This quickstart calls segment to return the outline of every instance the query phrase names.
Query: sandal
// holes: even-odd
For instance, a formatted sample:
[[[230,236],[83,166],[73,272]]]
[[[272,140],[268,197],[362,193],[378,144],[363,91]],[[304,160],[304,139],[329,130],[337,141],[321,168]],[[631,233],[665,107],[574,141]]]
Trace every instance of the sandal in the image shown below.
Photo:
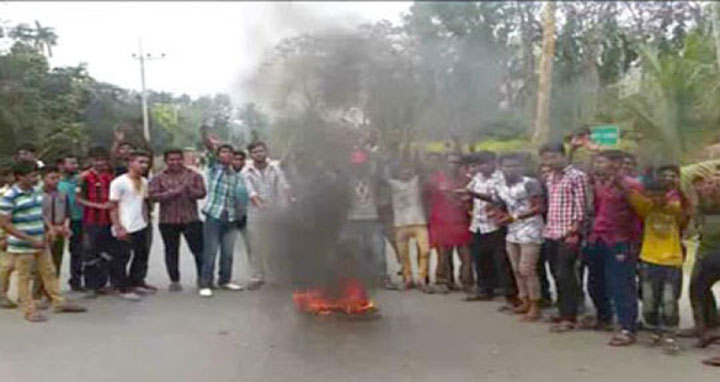
[[[576,324],[572,322],[568,321],[561,321],[561,322],[554,324],[550,327],[550,332],[553,333],[564,333],[575,330],[576,328]]]
[[[720,341],[720,334],[716,331],[711,332],[707,332],[700,335],[695,345],[696,348],[706,348],[712,344]]]
[[[38,323],[47,321],[47,318],[43,315],[37,312],[33,312],[26,315],[25,314],[25,319],[30,322],[34,323]]]
[[[720,367],[720,354],[719,354],[715,356],[704,360],[701,362],[705,365],[717,367]]]
[[[663,346],[663,350],[666,354],[671,355],[678,355],[681,350],[680,346],[674,338],[665,338],[664,341]]]
[[[635,343],[636,339],[635,335],[631,332],[626,330],[624,330],[617,334],[609,341],[608,345],[615,347],[622,347],[631,345]]]

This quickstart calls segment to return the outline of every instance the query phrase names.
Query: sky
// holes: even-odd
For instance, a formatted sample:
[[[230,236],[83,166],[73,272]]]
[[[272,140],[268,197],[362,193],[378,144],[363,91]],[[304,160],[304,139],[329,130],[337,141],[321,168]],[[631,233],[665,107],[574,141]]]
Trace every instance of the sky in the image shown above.
[[[36,19],[44,26],[54,27],[59,37],[58,46],[54,47],[51,65],[56,66],[87,64],[90,75],[99,80],[134,89],[140,89],[140,65],[131,55],[139,50],[140,38],[145,52],[157,56],[165,53],[165,58],[146,62],[146,85],[150,89],[194,96],[219,93],[229,93],[239,102],[252,98],[241,84],[250,77],[262,60],[263,54],[282,38],[305,32],[312,32],[326,27],[353,26],[365,22],[386,19],[393,22],[399,21],[402,13],[409,8],[411,2],[125,2],[16,2],[0,1],[0,20],[11,25],[23,22],[33,24]]]

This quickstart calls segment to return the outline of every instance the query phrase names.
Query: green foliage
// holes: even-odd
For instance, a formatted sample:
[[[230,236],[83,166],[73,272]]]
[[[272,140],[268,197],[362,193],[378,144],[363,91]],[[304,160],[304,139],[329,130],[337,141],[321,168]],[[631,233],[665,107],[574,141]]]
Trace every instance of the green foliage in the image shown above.
[[[139,147],[146,147],[143,136],[140,93],[98,81],[89,76],[84,66],[50,68],[46,56],[52,56],[52,47],[56,45],[58,37],[53,30],[36,22],[34,26],[23,24],[10,28],[7,36],[15,42],[8,51],[0,52],[0,158],[7,158],[13,155],[16,147],[23,142],[33,142],[41,149],[40,156],[47,161],[52,161],[62,153],[71,151],[82,155],[90,145],[101,145],[110,148],[113,138],[113,131],[120,128],[126,131],[125,139]],[[203,123],[207,124],[224,138],[229,138],[231,120],[234,114],[234,109],[228,96],[224,95],[194,99],[184,95],[178,97],[167,93],[152,92],[148,94],[150,110],[151,149],[159,152],[170,146],[184,147],[197,145],[200,141],[199,126]],[[262,115],[259,111],[256,118],[261,119]]]

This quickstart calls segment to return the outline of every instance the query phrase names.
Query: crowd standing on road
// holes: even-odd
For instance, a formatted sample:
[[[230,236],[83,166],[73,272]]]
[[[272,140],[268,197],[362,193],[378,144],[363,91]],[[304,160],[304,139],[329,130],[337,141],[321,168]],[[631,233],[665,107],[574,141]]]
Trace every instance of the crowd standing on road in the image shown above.
[[[678,336],[696,337],[699,348],[720,340],[720,320],[712,288],[720,278],[720,169],[710,174],[690,174],[691,187],[681,187],[681,169],[672,163],[640,173],[635,156],[619,150],[603,150],[589,140],[587,130],[580,130],[567,142],[548,143],[539,149],[535,166],[531,153],[461,152],[459,142],[446,154],[403,155],[362,144],[354,147],[342,171],[349,194],[348,217],[339,239],[358,249],[380,286],[402,291],[416,288],[427,294],[446,294],[459,289],[466,293],[465,301],[489,301],[501,296],[505,303],[500,310],[518,316],[521,322],[548,322],[552,333],[565,333],[580,329],[614,332],[608,344],[616,347],[633,345],[639,330],[650,330],[652,343],[675,355],[679,351]],[[150,176],[153,155],[130,145],[119,132],[110,150],[92,147],[81,170],[79,157],[68,153],[50,166],[38,161],[33,145],[19,146],[13,163],[0,170],[0,307],[11,309],[21,305],[25,319],[33,323],[47,320],[40,311],[51,306],[55,312],[85,312],[85,307],[70,303],[61,295],[59,279],[66,241],[70,259],[69,287],[91,299],[110,294],[129,301],[139,301],[159,290],[146,282],[152,232],[152,203],[159,204],[159,226],[171,292],[182,291],[178,252],[183,237],[194,259],[198,295],[211,298],[217,289],[232,291],[261,289],[273,276],[270,249],[273,217],[295,203],[294,183],[304,181],[300,166],[288,180],[284,163],[269,159],[267,144],[253,141],[244,152],[221,142],[204,128],[200,129],[208,152],[205,176],[185,165],[182,149],[164,151],[164,169]],[[689,285],[694,328],[679,331],[679,306],[687,251],[683,239],[694,232],[700,237]],[[246,239],[250,278],[247,284],[234,283],[232,272],[238,232]],[[385,264],[387,243],[395,251],[400,268],[398,284]],[[10,274],[17,273],[17,302],[8,297]],[[585,315],[585,292],[594,306],[594,315]],[[434,284],[430,278],[432,252],[437,254]],[[410,245],[415,242],[417,276],[413,271]],[[720,354],[704,362],[720,367]],[[455,253],[460,262],[459,280],[455,276]],[[206,199],[199,214],[198,201]],[[554,305],[557,315],[547,312]]]

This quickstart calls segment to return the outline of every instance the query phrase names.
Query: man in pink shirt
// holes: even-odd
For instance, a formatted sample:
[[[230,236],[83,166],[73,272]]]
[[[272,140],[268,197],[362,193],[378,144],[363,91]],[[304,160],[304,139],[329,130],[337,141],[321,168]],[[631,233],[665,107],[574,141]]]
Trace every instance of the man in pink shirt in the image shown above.
[[[598,154],[594,162],[593,187],[595,217],[588,242],[589,246],[586,254],[589,271],[588,289],[597,313],[596,329],[612,330],[613,306],[622,331],[609,342],[610,346],[626,346],[635,342],[636,325],[638,312],[637,305],[637,289],[636,280],[637,252],[632,250],[634,245],[638,240],[638,223],[639,219],[630,205],[623,190],[618,186],[617,182],[632,183],[621,172],[624,156],[622,152],[615,150],[608,150]]]

